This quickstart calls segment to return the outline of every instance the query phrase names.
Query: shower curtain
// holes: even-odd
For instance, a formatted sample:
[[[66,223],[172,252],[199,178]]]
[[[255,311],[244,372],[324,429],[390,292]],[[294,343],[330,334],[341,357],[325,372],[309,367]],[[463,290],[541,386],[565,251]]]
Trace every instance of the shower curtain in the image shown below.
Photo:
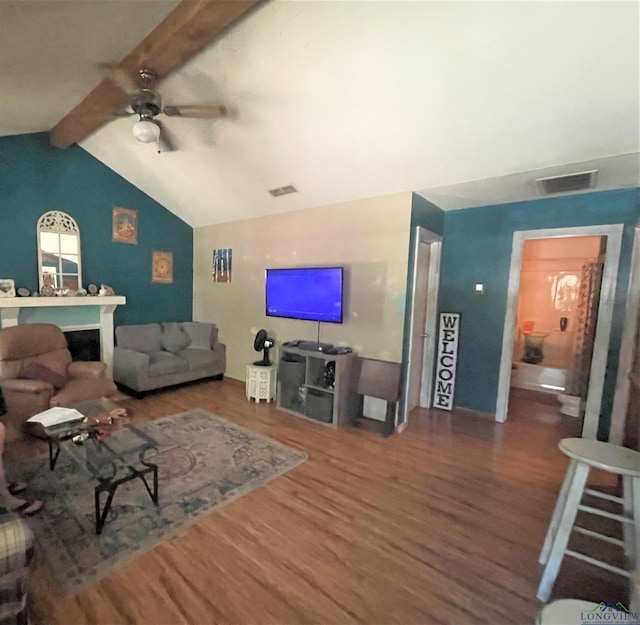
[[[596,328],[603,268],[603,262],[588,262],[583,264],[581,272],[580,288],[576,313],[576,331],[574,337],[571,368],[567,377],[566,393],[570,395],[579,396],[584,400],[587,396],[591,364]]]

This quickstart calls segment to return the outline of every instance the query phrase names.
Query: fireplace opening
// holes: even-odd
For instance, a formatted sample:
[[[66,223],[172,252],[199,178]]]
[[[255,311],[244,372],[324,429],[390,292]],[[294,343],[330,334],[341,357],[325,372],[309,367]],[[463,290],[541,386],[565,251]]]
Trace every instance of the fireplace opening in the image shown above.
[[[73,361],[100,361],[100,329],[83,330],[65,331],[64,333]]]

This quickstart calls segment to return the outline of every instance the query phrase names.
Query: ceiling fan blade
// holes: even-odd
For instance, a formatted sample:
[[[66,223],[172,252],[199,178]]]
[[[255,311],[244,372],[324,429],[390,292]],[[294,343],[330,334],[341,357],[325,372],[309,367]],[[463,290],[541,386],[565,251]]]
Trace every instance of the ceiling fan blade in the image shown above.
[[[262,4],[263,0],[236,0],[229,2],[210,0],[180,0],[172,12],[150,32],[142,42],[120,62],[119,66],[132,73],[150,63],[160,80],[182,66],[190,59],[216,39],[242,17]],[[50,133],[51,143],[58,147],[66,147],[81,141],[111,118],[112,111],[122,109],[127,103],[127,94],[112,80],[103,80],[91,93],[61,120],[57,123]]]
[[[99,69],[105,72],[105,78],[111,80],[123,93],[130,95],[135,93],[139,88],[135,78],[125,69],[113,63],[100,63],[98,65]]]
[[[126,94],[131,95],[137,92],[139,88],[133,76],[131,76],[129,72],[123,68],[117,67],[108,75],[115,84]]]
[[[181,105],[165,106],[162,112],[169,117],[175,116],[192,118],[213,119],[224,117],[229,113],[227,107],[221,104],[204,104],[200,105]]]
[[[157,122],[160,128],[160,133],[158,141],[158,153],[167,152],[172,152],[177,150],[177,145],[175,140],[172,135],[167,129],[166,127],[158,122]]]

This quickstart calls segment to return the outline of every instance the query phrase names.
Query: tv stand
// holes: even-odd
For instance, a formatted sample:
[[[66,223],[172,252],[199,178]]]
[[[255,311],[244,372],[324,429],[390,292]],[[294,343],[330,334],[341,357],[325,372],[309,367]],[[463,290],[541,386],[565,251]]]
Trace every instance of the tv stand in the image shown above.
[[[354,354],[326,354],[320,351],[302,348],[301,341],[296,348],[282,345],[279,364],[277,386],[277,407],[285,412],[336,428],[342,425],[351,425],[358,411],[357,398],[350,390],[350,373]],[[328,362],[335,362],[335,370],[332,386],[326,374]],[[311,345],[318,346],[316,342],[310,342]]]
[[[323,343],[311,341],[298,341],[297,344],[298,349],[304,350],[321,352],[325,352],[333,348],[333,345],[328,343]]]

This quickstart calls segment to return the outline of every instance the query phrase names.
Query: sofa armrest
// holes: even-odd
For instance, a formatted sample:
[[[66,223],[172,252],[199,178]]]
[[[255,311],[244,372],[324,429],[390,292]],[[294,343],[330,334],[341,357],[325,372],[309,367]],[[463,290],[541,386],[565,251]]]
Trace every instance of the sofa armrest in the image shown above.
[[[114,377],[117,371],[118,378],[135,376],[138,371],[148,371],[150,364],[150,360],[148,354],[127,349],[115,346],[114,349]]]
[[[105,378],[107,369],[105,362],[94,362],[75,361],[70,363],[67,370],[69,377],[76,379],[86,379]]]
[[[4,575],[17,572],[21,569],[25,569],[31,563],[33,556],[34,535],[28,524],[16,513],[3,512],[0,516],[0,580]]]
[[[34,535],[28,524],[15,513],[2,513],[0,517],[0,596],[2,600],[0,604],[0,620],[4,623],[27,623],[27,583],[29,569],[34,557]]]
[[[212,351],[226,355],[226,344],[215,342],[212,347]]]
[[[48,392],[51,396],[54,392],[54,387],[51,383],[39,380],[25,379],[8,379],[0,382],[2,389],[5,394],[10,392],[21,393],[44,393]]]

